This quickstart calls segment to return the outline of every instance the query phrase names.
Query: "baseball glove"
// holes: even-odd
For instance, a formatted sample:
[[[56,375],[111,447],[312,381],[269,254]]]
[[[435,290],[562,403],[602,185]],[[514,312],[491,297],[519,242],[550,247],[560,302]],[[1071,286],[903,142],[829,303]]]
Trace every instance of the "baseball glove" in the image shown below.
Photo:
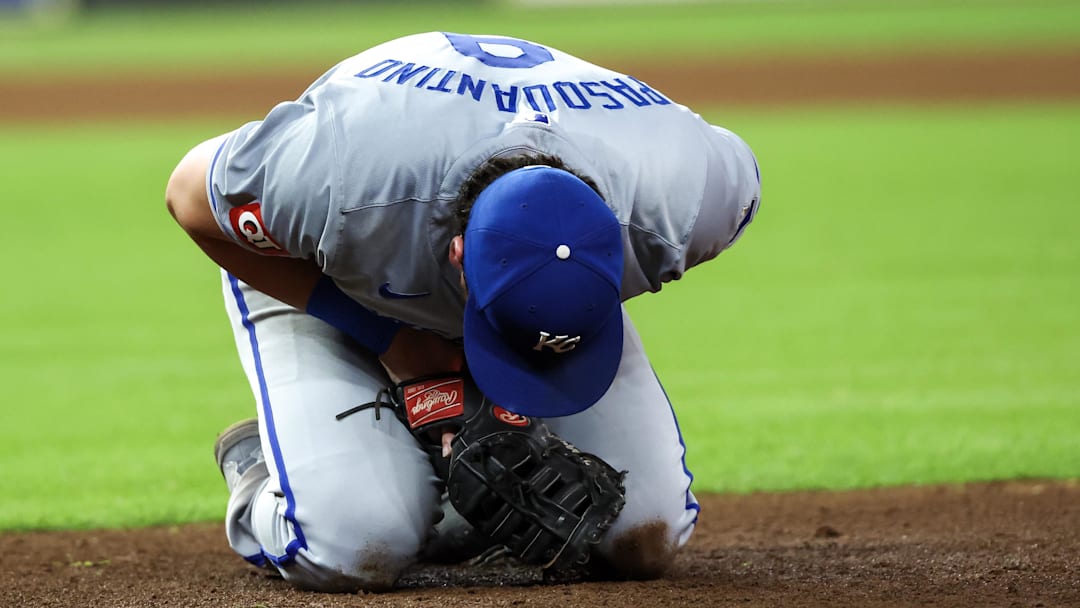
[[[581,451],[549,431],[541,421],[514,414],[493,403],[483,396],[469,377],[455,374],[416,379],[395,386],[392,395],[396,411],[428,452],[439,476],[444,479],[451,504],[479,533],[491,539],[493,546],[501,545],[525,563],[561,571],[587,562],[594,547],[625,505],[624,476],[599,457]],[[450,459],[442,457],[440,431],[448,426],[456,428]]]

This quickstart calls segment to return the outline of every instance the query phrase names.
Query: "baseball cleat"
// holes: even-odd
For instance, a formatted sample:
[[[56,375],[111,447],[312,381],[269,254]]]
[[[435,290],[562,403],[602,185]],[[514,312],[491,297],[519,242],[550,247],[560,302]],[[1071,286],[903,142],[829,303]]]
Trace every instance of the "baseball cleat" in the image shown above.
[[[259,433],[258,419],[250,418],[232,424],[219,434],[214,447],[215,457],[230,492],[235,488],[244,472],[254,465],[264,460]]]

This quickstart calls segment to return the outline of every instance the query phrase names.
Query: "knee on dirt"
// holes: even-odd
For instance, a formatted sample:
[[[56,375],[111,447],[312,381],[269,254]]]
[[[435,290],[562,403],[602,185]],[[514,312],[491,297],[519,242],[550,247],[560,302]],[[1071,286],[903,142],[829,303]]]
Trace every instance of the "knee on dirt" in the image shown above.
[[[423,536],[407,520],[384,513],[352,516],[349,522],[336,521],[332,527],[315,524],[304,527],[307,547],[299,550],[291,563],[279,569],[284,579],[299,589],[331,593],[352,593],[360,591],[385,591],[391,589],[404,570],[414,562]]]
[[[632,580],[649,580],[659,578],[667,572],[673,563],[678,550],[676,544],[671,540],[669,525],[662,521],[654,521],[641,524],[621,532],[612,539],[602,557],[605,565],[613,578]]]

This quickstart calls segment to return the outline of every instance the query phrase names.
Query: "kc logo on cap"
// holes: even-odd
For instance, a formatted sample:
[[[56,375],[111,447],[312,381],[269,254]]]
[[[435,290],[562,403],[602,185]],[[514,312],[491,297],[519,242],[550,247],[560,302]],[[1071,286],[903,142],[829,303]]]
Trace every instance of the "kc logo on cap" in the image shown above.
[[[576,336],[572,337],[565,335],[553,336],[549,333],[544,331],[539,331],[540,337],[538,342],[533,348],[534,350],[541,351],[547,346],[557,353],[564,353],[574,349],[581,340],[581,336]]]
[[[501,175],[476,198],[464,237],[464,265],[468,294],[464,322],[464,344],[467,362],[480,391],[510,412],[537,417],[565,416],[584,410],[601,398],[613,380],[622,356],[622,316],[620,290],[623,267],[622,230],[612,210],[588,184],[567,171],[544,166],[530,166]]]

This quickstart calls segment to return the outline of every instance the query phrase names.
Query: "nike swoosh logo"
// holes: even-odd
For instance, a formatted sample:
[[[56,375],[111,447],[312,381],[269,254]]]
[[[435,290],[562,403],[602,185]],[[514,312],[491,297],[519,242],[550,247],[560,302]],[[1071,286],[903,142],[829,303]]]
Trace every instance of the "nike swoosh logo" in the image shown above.
[[[430,295],[430,292],[412,293],[403,293],[395,292],[390,289],[390,283],[388,282],[381,285],[379,289],[379,293],[383,298],[390,299],[407,299],[423,297]]]

